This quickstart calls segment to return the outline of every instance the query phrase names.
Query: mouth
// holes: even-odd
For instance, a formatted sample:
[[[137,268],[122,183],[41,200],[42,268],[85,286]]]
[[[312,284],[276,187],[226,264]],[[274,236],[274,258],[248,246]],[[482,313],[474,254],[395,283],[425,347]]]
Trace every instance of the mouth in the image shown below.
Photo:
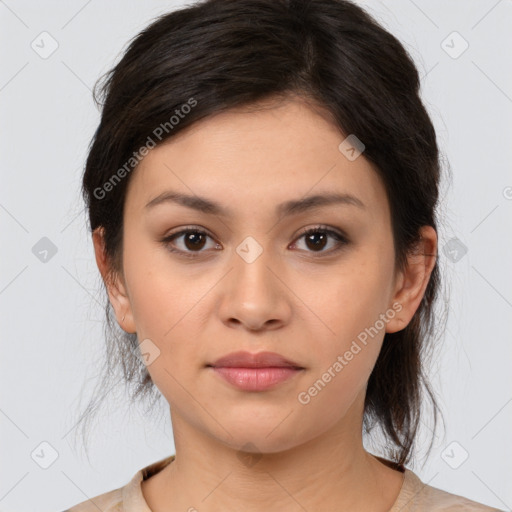
[[[306,369],[301,365],[279,354],[272,352],[251,353],[246,351],[241,351],[228,354],[218,359],[213,363],[206,365],[215,375],[219,377],[225,382],[241,390],[248,391],[263,391],[271,389],[298,375]]]

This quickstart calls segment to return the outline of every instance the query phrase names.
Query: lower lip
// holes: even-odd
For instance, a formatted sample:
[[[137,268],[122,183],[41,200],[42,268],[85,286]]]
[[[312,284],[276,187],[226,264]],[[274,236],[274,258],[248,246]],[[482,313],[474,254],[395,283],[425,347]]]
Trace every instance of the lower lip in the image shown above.
[[[211,367],[214,371],[228,382],[238,388],[247,391],[262,391],[268,389],[289,379],[299,373],[302,369],[290,367],[276,367],[254,368],[224,367]]]

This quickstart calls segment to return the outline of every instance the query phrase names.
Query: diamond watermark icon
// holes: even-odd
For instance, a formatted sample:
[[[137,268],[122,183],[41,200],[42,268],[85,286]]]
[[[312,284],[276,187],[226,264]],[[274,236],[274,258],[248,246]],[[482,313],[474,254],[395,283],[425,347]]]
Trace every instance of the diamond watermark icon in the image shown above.
[[[458,238],[454,237],[447,242],[443,247],[443,252],[448,259],[455,263],[459,261],[468,251],[467,246],[461,242]]]
[[[42,31],[31,43],[31,48],[43,59],[47,59],[58,49],[59,45],[56,39],[50,34],[46,31]]]
[[[57,459],[59,455],[56,449],[47,441],[43,441],[30,453],[31,457],[42,469],[46,469],[50,467]]]
[[[441,48],[453,59],[457,59],[469,48],[469,44],[465,38],[457,31],[452,31],[441,43]]]
[[[339,151],[350,161],[356,160],[365,150],[365,145],[355,134],[351,134],[341,142],[338,147]]]
[[[250,467],[254,466],[262,457],[262,454],[254,444],[248,441],[237,453],[237,457],[245,466]],[[252,453],[248,451],[250,449]]]
[[[57,252],[57,247],[50,239],[46,237],[42,237],[32,248],[32,253],[43,263],[47,263]]]
[[[445,448],[441,454],[441,458],[453,469],[457,469],[469,458],[469,454],[461,444],[455,441],[454,441]]]
[[[242,259],[248,263],[252,263],[262,254],[263,250],[262,246],[252,237],[248,236],[237,246],[236,251]]]
[[[161,352],[157,345],[150,339],[146,337],[139,345],[140,355],[145,365],[148,366],[152,364],[160,355]]]

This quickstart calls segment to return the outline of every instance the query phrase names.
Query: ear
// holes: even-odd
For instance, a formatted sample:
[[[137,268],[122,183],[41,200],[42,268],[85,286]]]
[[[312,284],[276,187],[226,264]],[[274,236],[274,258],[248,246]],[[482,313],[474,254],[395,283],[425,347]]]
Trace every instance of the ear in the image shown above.
[[[399,331],[403,329],[408,325],[419,306],[423,297],[436,261],[437,255],[437,235],[435,229],[431,226],[423,226],[420,230],[421,239],[417,245],[407,258],[407,266],[405,270],[398,273],[395,285],[393,297],[391,303],[396,305],[392,308],[397,312],[394,318],[388,321],[386,328],[386,333],[391,333]]]
[[[111,272],[110,263],[106,255],[104,237],[104,227],[98,227],[93,232],[93,242],[96,261],[100,272],[108,292],[110,302],[114,310],[118,323],[123,330],[128,333],[136,333],[130,301],[126,290],[126,286],[122,275],[117,272]]]

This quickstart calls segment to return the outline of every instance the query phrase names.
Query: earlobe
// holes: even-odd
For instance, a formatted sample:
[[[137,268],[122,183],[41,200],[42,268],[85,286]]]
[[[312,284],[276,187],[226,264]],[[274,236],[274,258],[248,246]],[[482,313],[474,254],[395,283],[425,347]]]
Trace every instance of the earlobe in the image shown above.
[[[93,242],[96,261],[104,283],[106,287],[110,302],[114,310],[118,324],[126,333],[135,333],[136,331],[133,318],[130,301],[121,275],[117,272],[113,272],[105,250],[104,233],[104,227],[99,227],[94,230],[93,235]]]
[[[412,252],[407,256],[407,267],[399,275],[391,303],[397,303],[401,305],[401,309],[397,313],[394,318],[387,323],[386,332],[390,333],[397,332],[403,329],[408,325],[418,308],[424,295],[426,289],[437,258],[437,235],[435,229],[431,226],[423,226],[420,231],[421,238],[419,242]]]

